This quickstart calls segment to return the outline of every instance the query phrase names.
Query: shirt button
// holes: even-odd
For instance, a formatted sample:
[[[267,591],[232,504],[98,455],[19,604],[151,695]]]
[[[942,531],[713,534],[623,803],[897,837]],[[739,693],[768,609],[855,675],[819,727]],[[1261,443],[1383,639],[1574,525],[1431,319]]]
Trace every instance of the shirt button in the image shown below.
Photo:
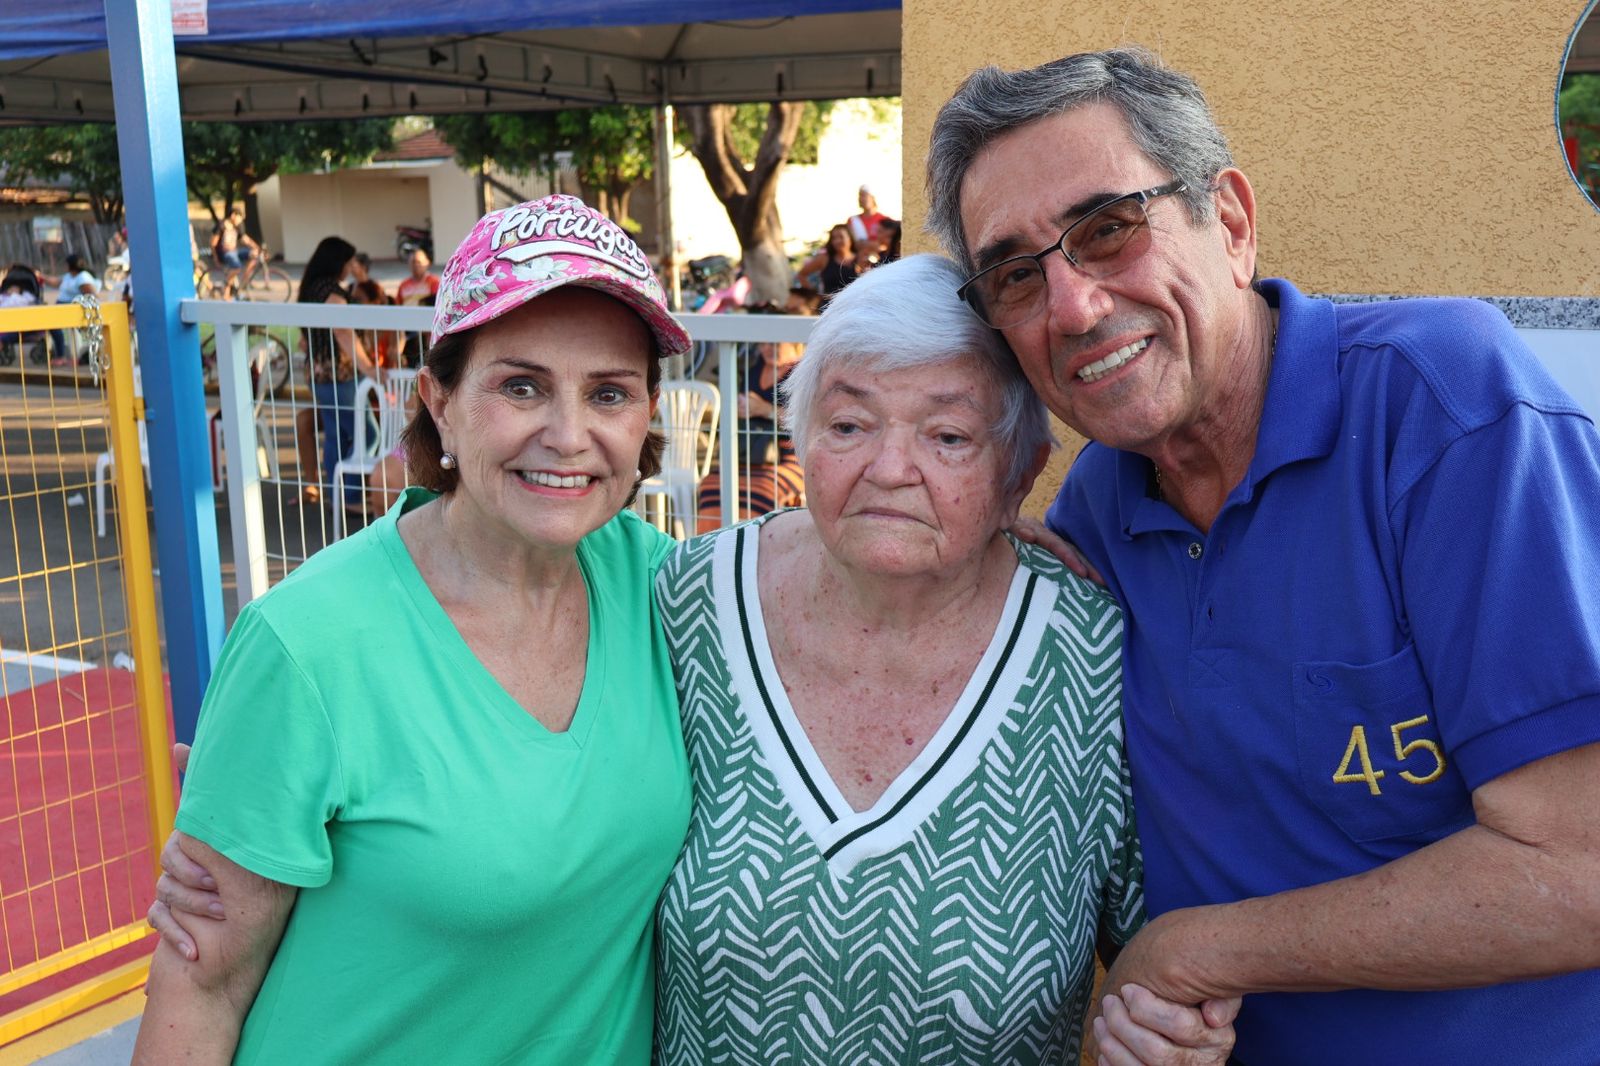
[[[1191,542],[1187,549],[1189,557],[1193,560],[1199,560],[1202,556],[1204,548],[1199,542]]]
[[[1210,605],[1208,604],[1206,608],[1206,616],[1209,621],[1214,621],[1215,616],[1214,605]]]

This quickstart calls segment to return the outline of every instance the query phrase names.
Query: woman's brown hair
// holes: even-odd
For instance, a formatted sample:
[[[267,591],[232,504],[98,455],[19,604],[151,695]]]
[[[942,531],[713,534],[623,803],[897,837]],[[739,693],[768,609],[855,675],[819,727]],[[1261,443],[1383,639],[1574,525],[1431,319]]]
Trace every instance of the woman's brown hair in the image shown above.
[[[426,406],[420,403],[402,436],[402,446],[411,482],[443,495],[454,490],[460,481],[457,469],[445,469],[440,462],[444,450],[438,428]],[[432,345],[425,354],[423,364],[447,394],[453,393],[470,361],[472,345],[477,329],[445,335]],[[660,472],[666,437],[652,428],[647,434],[638,459],[639,476],[623,506],[631,505],[642,480]],[[647,390],[652,397],[658,393],[661,377],[659,349],[652,337],[652,350],[647,369]]]

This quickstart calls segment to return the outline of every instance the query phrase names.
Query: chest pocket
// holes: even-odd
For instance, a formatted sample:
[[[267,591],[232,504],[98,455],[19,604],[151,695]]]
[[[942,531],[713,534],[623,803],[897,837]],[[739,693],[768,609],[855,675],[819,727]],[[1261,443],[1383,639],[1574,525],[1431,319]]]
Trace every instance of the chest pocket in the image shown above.
[[[1383,660],[1362,664],[1309,660],[1295,663],[1293,684],[1295,727],[1299,776],[1308,798],[1351,839],[1360,842],[1410,836],[1437,835],[1439,830],[1466,824],[1472,818],[1470,795],[1444,748],[1429,690],[1413,645],[1407,644],[1401,651]]]

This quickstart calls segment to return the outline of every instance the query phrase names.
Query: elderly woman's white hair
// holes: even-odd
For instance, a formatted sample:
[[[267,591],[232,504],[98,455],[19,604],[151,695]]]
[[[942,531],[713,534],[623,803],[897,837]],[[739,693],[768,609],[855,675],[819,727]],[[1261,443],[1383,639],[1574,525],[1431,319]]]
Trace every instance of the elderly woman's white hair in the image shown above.
[[[955,294],[965,277],[951,260],[939,255],[919,254],[875,268],[832,297],[808,340],[805,356],[780,385],[786,404],[784,419],[800,458],[804,459],[819,384],[829,372],[851,367],[881,371],[943,364],[965,358],[973,358],[996,385],[1001,395],[1001,413],[992,430],[1007,459],[1007,488],[1018,485],[1041,445],[1053,445],[1046,411],[1001,335],[982,322]]]

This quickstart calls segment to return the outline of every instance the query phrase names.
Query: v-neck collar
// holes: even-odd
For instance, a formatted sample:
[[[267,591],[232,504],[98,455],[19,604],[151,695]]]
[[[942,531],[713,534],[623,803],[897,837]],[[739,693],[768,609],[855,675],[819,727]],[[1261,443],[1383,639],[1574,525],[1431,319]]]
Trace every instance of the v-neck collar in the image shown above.
[[[585,585],[589,620],[589,635],[583,685],[573,717],[565,731],[553,731],[519,704],[478,658],[428,586],[399,533],[398,520],[404,514],[434,499],[437,495],[415,486],[407,488],[389,512],[371,526],[420,620],[434,635],[433,653],[448,660],[450,667],[509,725],[517,739],[555,748],[582,749],[592,728],[604,688],[606,670],[602,620],[583,543],[577,545],[577,556]],[[463,713],[466,709],[457,707],[454,713]]]
[[[719,628],[737,703],[787,803],[835,875],[845,879],[858,863],[903,845],[969,775],[1026,682],[1058,591],[1056,584],[1018,563],[993,637],[950,713],[923,749],[866,811],[854,811],[835,783],[794,712],[773,660],[758,591],[757,565],[762,518],[718,539],[713,569]]]

